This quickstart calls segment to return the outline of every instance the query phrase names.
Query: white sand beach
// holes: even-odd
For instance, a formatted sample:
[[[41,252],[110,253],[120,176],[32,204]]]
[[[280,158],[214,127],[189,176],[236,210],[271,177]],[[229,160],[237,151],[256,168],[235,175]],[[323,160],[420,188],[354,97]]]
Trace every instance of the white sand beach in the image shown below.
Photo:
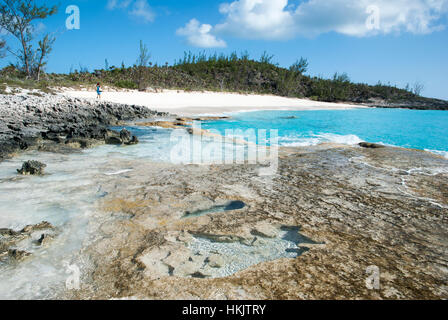
[[[123,92],[106,91],[102,95],[102,100],[117,103],[146,106],[152,109],[163,112],[168,112],[180,115],[207,114],[219,114],[231,112],[262,110],[310,110],[325,109],[330,110],[356,108],[364,108],[364,106],[354,104],[321,102],[304,99],[291,98],[269,95],[264,95],[210,92],[188,92],[172,90],[164,90],[158,93],[133,91]],[[92,91],[78,91],[64,90],[63,94],[70,97],[96,99],[96,92]]]

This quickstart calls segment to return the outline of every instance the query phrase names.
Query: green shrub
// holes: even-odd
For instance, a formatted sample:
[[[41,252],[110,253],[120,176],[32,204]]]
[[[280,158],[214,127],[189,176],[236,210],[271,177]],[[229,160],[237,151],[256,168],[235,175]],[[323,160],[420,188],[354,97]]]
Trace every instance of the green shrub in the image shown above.
[[[116,82],[115,81],[115,85],[120,88],[131,89],[137,89],[138,87],[136,83],[130,80],[120,80]]]

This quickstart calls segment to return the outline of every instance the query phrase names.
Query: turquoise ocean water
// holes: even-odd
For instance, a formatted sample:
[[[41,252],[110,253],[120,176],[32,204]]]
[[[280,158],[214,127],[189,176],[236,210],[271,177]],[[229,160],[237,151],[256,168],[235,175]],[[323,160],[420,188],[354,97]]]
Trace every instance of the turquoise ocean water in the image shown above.
[[[201,128],[219,130],[223,135],[226,129],[278,129],[279,144],[283,146],[304,146],[317,144],[323,142],[332,142],[348,144],[354,144],[364,141],[394,146],[419,149],[434,152],[448,157],[448,111],[428,111],[401,109],[352,109],[346,110],[294,111],[262,111],[238,113],[233,114],[231,119],[203,123]]]

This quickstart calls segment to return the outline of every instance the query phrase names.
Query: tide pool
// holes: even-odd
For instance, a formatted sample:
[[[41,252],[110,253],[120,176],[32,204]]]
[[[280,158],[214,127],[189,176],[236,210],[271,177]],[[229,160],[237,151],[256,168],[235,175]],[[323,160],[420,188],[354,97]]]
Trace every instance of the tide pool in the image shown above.
[[[218,130],[221,134],[225,134],[225,129],[269,129],[278,129],[279,144],[283,146],[305,146],[318,144],[324,142],[331,142],[347,144],[356,144],[363,141],[407,148],[414,148],[434,152],[448,157],[448,111],[426,111],[402,109],[373,109],[328,110],[308,111],[262,111],[238,113],[233,114],[231,119],[203,123],[201,128]]]

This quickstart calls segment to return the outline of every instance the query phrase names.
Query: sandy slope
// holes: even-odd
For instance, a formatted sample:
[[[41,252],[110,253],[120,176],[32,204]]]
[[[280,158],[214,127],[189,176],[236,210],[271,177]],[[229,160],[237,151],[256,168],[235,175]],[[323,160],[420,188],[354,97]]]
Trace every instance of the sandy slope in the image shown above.
[[[102,98],[107,101],[126,104],[133,104],[145,106],[155,109],[159,111],[169,112],[181,115],[202,114],[215,114],[227,112],[233,112],[245,110],[275,110],[279,109],[286,110],[340,109],[344,109],[358,107],[363,107],[355,104],[344,104],[319,102],[303,99],[290,98],[268,95],[245,95],[233,93],[201,92],[187,92],[171,90],[165,90],[161,93],[153,93],[133,91],[131,92],[104,92]],[[95,98],[97,93],[90,91],[64,91],[64,94],[71,97],[84,98]]]

